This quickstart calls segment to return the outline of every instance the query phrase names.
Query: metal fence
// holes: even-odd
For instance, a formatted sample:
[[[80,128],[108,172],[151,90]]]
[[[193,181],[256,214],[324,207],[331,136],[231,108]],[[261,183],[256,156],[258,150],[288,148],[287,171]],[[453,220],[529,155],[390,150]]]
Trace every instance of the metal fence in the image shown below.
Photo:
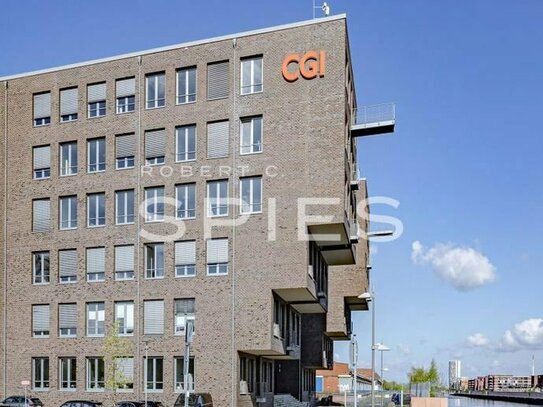
[[[363,106],[353,110],[353,121],[355,125],[361,125],[373,123],[387,122],[391,121],[395,121],[395,103],[385,103],[381,104]]]

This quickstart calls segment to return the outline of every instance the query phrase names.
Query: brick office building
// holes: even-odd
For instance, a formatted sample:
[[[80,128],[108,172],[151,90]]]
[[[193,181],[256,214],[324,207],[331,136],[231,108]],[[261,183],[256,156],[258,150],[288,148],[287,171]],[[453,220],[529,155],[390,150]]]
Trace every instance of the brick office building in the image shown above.
[[[32,391],[49,406],[70,399],[105,399],[103,341],[116,320],[120,334],[130,342],[132,353],[120,359],[127,379],[122,398],[142,400],[146,387],[149,398],[171,405],[183,386],[182,370],[185,320],[194,318],[196,330],[190,366],[195,391],[212,393],[216,406],[250,405],[258,395],[271,405],[274,394],[285,393],[306,401],[314,390],[316,369],[331,367],[334,340],[346,340],[350,337],[351,311],[367,309],[365,302],[356,297],[367,289],[368,241],[358,238],[358,229],[366,231],[366,182],[357,178],[356,136],[391,131],[391,123],[356,123],[356,104],[345,17],[341,15],[18,75],[0,78],[0,112],[2,201],[2,300],[0,396],[21,394],[20,380],[32,381]],[[299,198],[326,199],[305,205]],[[300,209],[313,218],[300,219]],[[241,197],[242,205],[229,200]]]

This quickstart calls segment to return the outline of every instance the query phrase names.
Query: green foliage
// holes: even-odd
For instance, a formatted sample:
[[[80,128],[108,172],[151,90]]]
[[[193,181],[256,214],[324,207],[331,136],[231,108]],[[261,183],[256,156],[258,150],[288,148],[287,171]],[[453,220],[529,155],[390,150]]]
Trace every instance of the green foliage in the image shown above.
[[[104,340],[103,350],[105,374],[105,388],[111,392],[111,404],[115,406],[116,400],[117,390],[126,388],[128,384],[133,382],[133,379],[126,377],[119,363],[119,358],[133,357],[133,353],[131,343],[125,338],[118,336],[119,325],[117,321],[109,327],[107,335]]]
[[[431,364],[429,369],[425,369],[424,367],[412,367],[411,371],[408,375],[410,383],[425,383],[427,382],[433,385],[437,385],[440,379],[439,374],[435,360],[432,359]]]
[[[399,392],[400,391],[403,389],[406,389],[410,386],[406,386],[401,383],[400,383],[393,381],[388,381],[384,380],[383,384],[383,388],[386,390],[395,391]]]

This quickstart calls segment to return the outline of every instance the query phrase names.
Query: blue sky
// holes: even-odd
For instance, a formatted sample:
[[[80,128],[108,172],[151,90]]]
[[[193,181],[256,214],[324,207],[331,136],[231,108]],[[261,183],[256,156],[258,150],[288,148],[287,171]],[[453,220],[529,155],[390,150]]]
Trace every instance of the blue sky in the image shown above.
[[[444,373],[448,359],[456,356],[463,360],[465,376],[497,372],[529,373],[532,353],[543,373],[543,302],[541,294],[543,254],[539,229],[543,228],[542,137],[538,126],[543,110],[542,0],[350,0],[331,0],[332,14],[347,12],[359,105],[395,101],[397,105],[397,132],[393,135],[364,139],[359,146],[362,174],[368,178],[370,195],[391,197],[401,202],[398,210],[377,204],[371,212],[399,217],[404,225],[404,234],[394,242],[374,244],[372,279],[377,293],[378,337],[393,349],[386,356],[390,377],[401,381],[412,364],[428,364],[434,356]],[[3,22],[0,26],[0,76],[311,18],[313,1],[163,1],[73,1],[3,0],[2,5]],[[360,364],[369,364],[370,313],[358,313],[354,319],[360,343]],[[473,278],[483,274],[477,288],[458,290],[457,284],[474,285]],[[336,346],[337,357],[346,359],[346,345]],[[422,245],[414,263],[412,245],[416,240]]]

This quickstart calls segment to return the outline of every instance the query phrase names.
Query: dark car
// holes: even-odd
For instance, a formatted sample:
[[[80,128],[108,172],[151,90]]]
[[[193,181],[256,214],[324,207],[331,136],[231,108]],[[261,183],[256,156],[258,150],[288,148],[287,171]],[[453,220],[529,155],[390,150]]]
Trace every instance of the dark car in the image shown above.
[[[102,402],[95,401],[89,400],[71,400],[62,404],[61,407],[102,407]]]
[[[132,401],[121,401],[116,403],[115,407],[144,407],[144,402]]]
[[[10,407],[43,407],[43,404],[39,398],[29,397],[19,396],[11,396],[3,400],[0,404]]]
[[[213,407],[212,396],[208,393],[191,393],[189,396],[188,405],[185,405],[185,394],[180,394],[174,404],[174,407]]]
[[[402,404],[400,400],[401,395],[399,394],[401,393],[394,393],[392,396],[391,400],[394,404],[398,405]],[[404,393],[403,396],[403,405],[406,405],[410,404],[411,400],[411,395],[406,393]]]
[[[154,401],[147,400],[147,407],[163,407],[163,406],[162,402]],[[145,401],[140,401],[141,405],[141,407],[145,407]],[[137,407],[139,406],[134,406]]]

